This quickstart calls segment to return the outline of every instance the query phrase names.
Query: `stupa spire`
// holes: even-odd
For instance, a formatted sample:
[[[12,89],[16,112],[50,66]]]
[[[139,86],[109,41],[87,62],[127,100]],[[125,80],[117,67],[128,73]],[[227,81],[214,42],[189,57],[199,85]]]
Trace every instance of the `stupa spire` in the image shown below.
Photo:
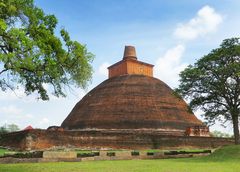
[[[124,75],[143,75],[152,77],[153,75],[153,65],[143,62],[137,60],[137,58],[136,51],[134,46],[125,46],[123,57],[124,58],[120,61],[108,67],[109,71],[109,78]]]
[[[124,60],[127,59],[132,59],[137,60],[136,51],[134,46],[125,46],[123,58]]]

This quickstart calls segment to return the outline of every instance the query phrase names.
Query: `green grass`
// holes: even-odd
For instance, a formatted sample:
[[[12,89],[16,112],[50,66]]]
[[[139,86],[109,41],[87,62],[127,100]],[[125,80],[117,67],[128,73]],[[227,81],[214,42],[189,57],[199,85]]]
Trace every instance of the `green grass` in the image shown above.
[[[0,148],[0,156],[2,156],[6,153],[12,153],[14,151],[9,151],[8,149]]]
[[[47,172],[66,172],[70,171],[75,172],[91,172],[95,171],[100,172],[150,172],[200,172],[240,172],[240,146],[226,146],[221,149],[217,150],[211,155],[207,157],[176,159],[170,159],[148,160],[132,160],[110,161],[101,161],[79,162],[72,162],[50,163],[37,163],[15,164],[0,164],[0,172]]]
[[[232,162],[236,161],[240,162],[240,145],[235,145],[231,146],[226,146],[220,149],[218,149],[213,153],[209,156],[206,157],[202,157],[195,160],[197,161],[197,160],[201,161],[205,161],[218,162]],[[240,169],[238,170],[239,172],[240,170]]]
[[[8,150],[0,148],[0,156],[4,155],[4,153]]]
[[[0,148],[0,157],[3,156],[3,155],[9,153],[7,154],[12,154],[19,153],[19,151],[10,150],[8,149]],[[22,151],[22,153],[23,153],[23,152]],[[1,171],[0,170],[0,172],[1,172]]]

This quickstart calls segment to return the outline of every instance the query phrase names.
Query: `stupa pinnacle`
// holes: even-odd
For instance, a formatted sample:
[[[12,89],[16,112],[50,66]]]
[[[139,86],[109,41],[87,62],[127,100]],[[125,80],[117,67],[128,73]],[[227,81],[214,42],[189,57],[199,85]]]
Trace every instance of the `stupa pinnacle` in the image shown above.
[[[114,77],[125,75],[130,75],[135,74],[149,76],[153,77],[153,65],[137,60],[136,51],[134,46],[125,46],[123,58],[122,60],[108,67],[109,71],[109,78]]]
[[[126,59],[130,59],[137,60],[136,51],[134,46],[125,46],[123,59],[125,60]]]

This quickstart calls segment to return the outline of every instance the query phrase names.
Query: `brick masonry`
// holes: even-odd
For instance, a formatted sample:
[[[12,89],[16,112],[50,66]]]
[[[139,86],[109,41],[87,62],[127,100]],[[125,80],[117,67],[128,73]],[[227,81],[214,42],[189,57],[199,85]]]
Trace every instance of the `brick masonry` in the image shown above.
[[[61,126],[66,130],[93,129],[141,129],[148,128],[186,130],[186,127],[204,125],[189,109],[186,103],[180,98],[175,95],[172,89],[163,82],[156,78],[140,75],[126,75],[122,76],[114,77],[103,82],[92,90],[78,102],[64,121]]]
[[[154,133],[134,132],[125,133],[121,132],[97,131],[54,131],[40,130],[34,129],[36,130],[23,131],[6,134],[0,137],[0,146],[12,148],[22,150],[43,150],[57,148],[75,148],[73,147],[84,149],[129,149],[133,150],[150,149],[167,149],[190,148],[214,148],[225,145],[233,144],[235,140],[224,138],[203,137],[189,136],[178,136],[162,135],[158,133]]]
[[[138,74],[152,77],[153,75],[153,65],[143,62],[137,60],[135,48],[132,46],[125,46],[125,48],[124,55],[122,60],[108,67],[109,71],[109,78],[129,74]]]

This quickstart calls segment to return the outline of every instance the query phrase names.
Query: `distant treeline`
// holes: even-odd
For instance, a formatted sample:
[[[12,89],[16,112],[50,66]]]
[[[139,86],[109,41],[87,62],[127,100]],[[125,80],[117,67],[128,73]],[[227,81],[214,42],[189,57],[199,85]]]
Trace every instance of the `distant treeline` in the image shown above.
[[[8,133],[11,132],[18,131],[21,129],[15,124],[4,124],[4,125],[0,127],[0,134]]]
[[[210,133],[212,137],[216,137],[229,138],[233,138],[234,136],[230,134],[215,130],[216,131],[214,131]]]

